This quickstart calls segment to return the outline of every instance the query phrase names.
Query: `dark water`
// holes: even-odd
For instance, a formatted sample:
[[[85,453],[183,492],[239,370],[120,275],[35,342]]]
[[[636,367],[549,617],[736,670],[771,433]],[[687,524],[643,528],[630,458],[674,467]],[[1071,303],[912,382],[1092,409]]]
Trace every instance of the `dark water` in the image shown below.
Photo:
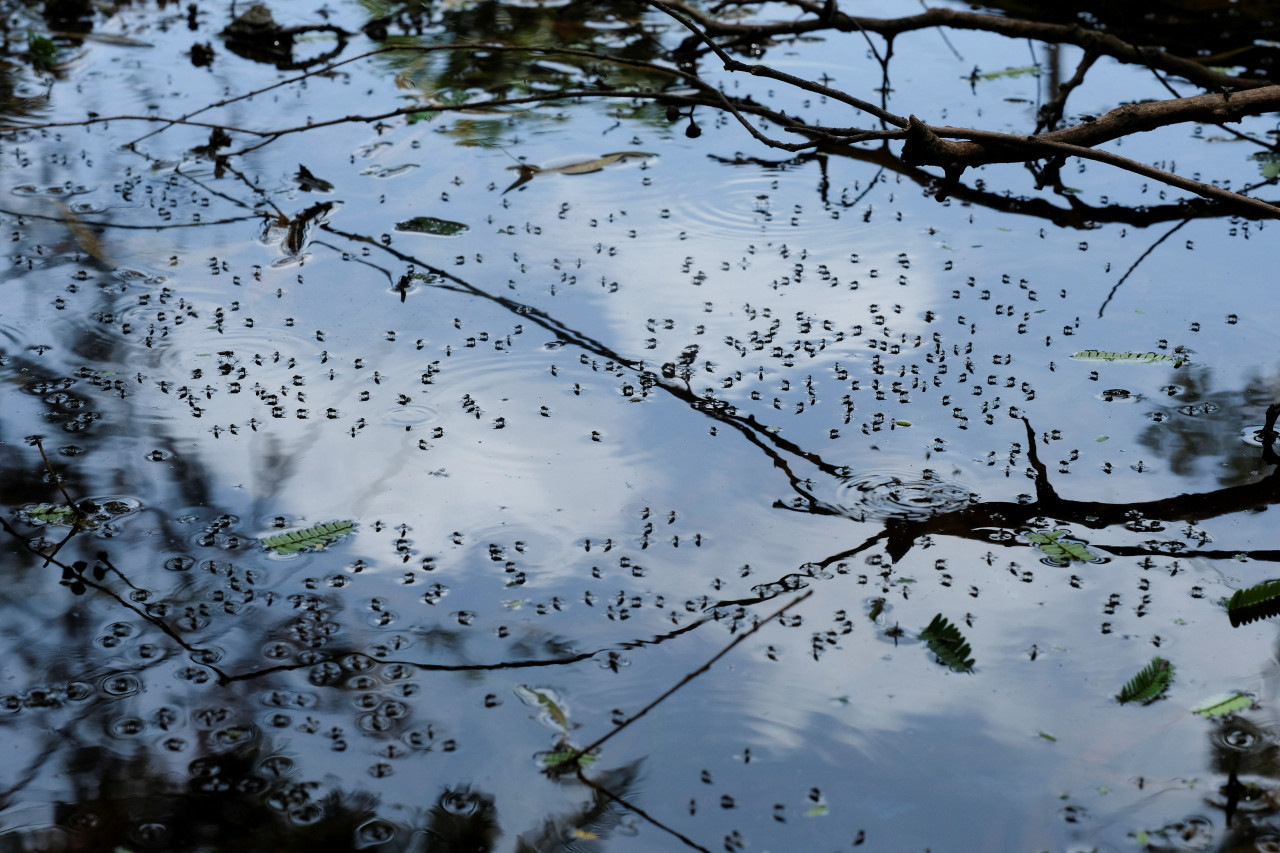
[[[230,127],[231,142],[209,148],[211,128],[128,120],[4,133],[0,213],[9,248],[0,289],[0,352],[3,533],[0,842],[6,850],[378,849],[383,850],[977,850],[1276,849],[1276,633],[1266,617],[1235,627],[1222,599],[1276,575],[1275,479],[1254,436],[1279,392],[1269,300],[1278,254],[1269,226],[1221,217],[1183,223],[1160,188],[1100,167],[1067,164],[1074,195],[1041,195],[1062,212],[1087,203],[1093,215],[1004,211],[1000,196],[1034,192],[1021,166],[986,168],[981,191],[940,204],[874,156],[774,159],[736,126],[698,109],[696,140],[654,106],[622,100],[337,125],[267,138],[253,135],[512,83],[509,92],[550,90],[580,72],[557,57],[384,54],[269,90],[315,57],[350,58],[391,38],[418,45],[501,37],[510,43],[584,45],[649,59],[657,17],[628,6],[450,5],[403,9],[369,3],[275,9],[285,27],[327,23],[361,35],[300,31],[289,54],[237,52],[219,34],[232,17],[224,7],[128,7],[94,25],[149,45],[62,41],[59,73],[13,65],[10,124],[189,113],[237,94],[267,90],[191,118]],[[971,85],[971,70],[1018,69],[1047,56],[979,33],[924,31],[899,40],[892,103],[942,123],[1027,128],[1044,81],[1013,72]],[[1125,155],[1248,183],[1260,179],[1255,148],[1203,127],[1124,140]],[[880,73],[861,39],[773,45],[765,56],[781,69],[856,89]],[[611,732],[804,589],[813,592],[595,752],[581,775],[545,773],[558,757]],[[1105,112],[1116,96],[1164,97],[1147,75],[1113,67],[1074,97],[1078,112]],[[1177,670],[1157,702],[1119,704],[1116,694],[1157,655]],[[971,673],[942,666],[922,633],[939,613],[964,637]],[[1209,719],[1191,712],[1202,700],[1240,691],[1251,704]],[[787,109],[844,111],[761,85],[759,96]],[[887,2],[864,13],[909,14],[919,7]],[[212,62],[193,65],[192,44],[208,44]],[[270,538],[301,531],[297,553]]]

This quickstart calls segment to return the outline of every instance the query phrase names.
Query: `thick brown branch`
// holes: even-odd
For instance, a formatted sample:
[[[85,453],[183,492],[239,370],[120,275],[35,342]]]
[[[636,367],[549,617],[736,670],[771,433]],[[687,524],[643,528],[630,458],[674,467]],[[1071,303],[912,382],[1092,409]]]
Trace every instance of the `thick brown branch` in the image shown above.
[[[800,2],[795,4],[812,13],[814,17],[798,21],[785,21],[757,24],[720,21],[700,13],[676,0],[670,5],[693,20],[711,36],[763,39],[786,35],[799,35],[829,29],[847,32],[873,32],[888,38],[904,33],[937,27],[982,31],[1013,38],[1032,39],[1049,43],[1069,44],[1113,58],[1123,63],[1156,68],[1181,77],[1203,88],[1215,90],[1256,88],[1271,85],[1271,81],[1249,78],[1236,78],[1213,70],[1195,61],[1171,54],[1158,47],[1133,45],[1113,35],[1072,24],[1055,24],[945,8],[932,8],[918,15],[889,19],[855,17],[838,11],[828,25],[821,14],[823,7],[820,3]]]

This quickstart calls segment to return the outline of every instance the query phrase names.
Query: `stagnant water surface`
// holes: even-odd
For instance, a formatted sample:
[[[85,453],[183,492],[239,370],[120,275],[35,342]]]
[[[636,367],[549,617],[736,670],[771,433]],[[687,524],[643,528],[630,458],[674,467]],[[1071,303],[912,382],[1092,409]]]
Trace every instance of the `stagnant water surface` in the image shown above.
[[[211,128],[130,120],[4,133],[0,217],[8,247],[0,287],[3,584],[0,588],[0,846],[7,850],[375,849],[380,850],[974,850],[1277,849],[1276,629],[1264,618],[1235,627],[1222,599],[1275,576],[1275,481],[1254,436],[1279,393],[1269,292],[1279,256],[1268,226],[1232,219],[1126,218],[1062,228],[1037,213],[1000,212],[999,196],[1034,192],[1021,166],[984,170],[985,196],[940,203],[877,158],[787,158],[700,109],[698,139],[656,107],[622,100],[349,124],[265,139],[249,134],[385,110],[515,74],[551,89],[566,70],[553,56],[522,60],[473,84],[444,57],[375,56],[192,117],[232,128],[221,165],[209,153]],[[60,73],[7,68],[28,124],[118,115],[178,117],[300,74],[229,50],[218,35],[232,14],[219,4],[125,8],[96,27],[140,41],[64,43]],[[1015,69],[1046,57],[982,34],[926,31],[899,39],[891,105],[935,120],[1002,130],[1028,128],[1042,82],[1022,73],[970,82],[971,67]],[[463,40],[459,26],[520,26],[527,42],[560,38],[642,55],[661,18],[604,3],[584,21],[521,5],[443,5],[408,42]],[[1252,149],[1204,128],[1124,141],[1126,155],[1253,182]],[[881,73],[861,38],[774,44],[766,61],[867,95]],[[1072,162],[1063,171],[1088,205],[1159,208],[1161,189],[1132,176]],[[812,592],[590,755],[582,776],[545,772],[561,756],[612,731],[804,589]],[[1113,68],[1072,97],[1076,112],[1105,112],[1117,97],[1165,97],[1150,75]],[[346,3],[276,8],[283,25],[329,23],[353,32],[388,9]],[[1116,694],[1157,655],[1177,670],[1158,702],[1119,704]],[[316,30],[298,37],[294,56],[353,56],[383,43]],[[943,666],[922,635],[939,614],[965,639],[971,672]],[[759,97],[851,123],[847,111],[760,84]],[[1239,690],[1236,712],[1205,719],[1194,705]],[[862,13],[911,14],[917,5],[887,2]],[[213,58],[194,66],[192,44],[208,44]],[[272,537],[302,531],[299,551]],[[749,86],[709,67],[708,79]]]

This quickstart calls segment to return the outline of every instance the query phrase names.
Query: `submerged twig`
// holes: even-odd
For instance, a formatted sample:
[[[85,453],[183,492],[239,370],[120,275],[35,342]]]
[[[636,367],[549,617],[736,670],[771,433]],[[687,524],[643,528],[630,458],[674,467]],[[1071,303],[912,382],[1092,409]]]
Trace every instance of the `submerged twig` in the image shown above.
[[[573,750],[573,754],[565,760],[565,764],[571,763],[578,764],[583,756],[592,753],[620,732],[649,713],[655,707],[693,680],[707,671],[720,659],[766,624],[781,616],[788,610],[808,598],[814,590],[809,589],[764,619],[756,623],[745,632],[737,637],[697,669],[685,675],[681,680],[613,730],[585,747]]]

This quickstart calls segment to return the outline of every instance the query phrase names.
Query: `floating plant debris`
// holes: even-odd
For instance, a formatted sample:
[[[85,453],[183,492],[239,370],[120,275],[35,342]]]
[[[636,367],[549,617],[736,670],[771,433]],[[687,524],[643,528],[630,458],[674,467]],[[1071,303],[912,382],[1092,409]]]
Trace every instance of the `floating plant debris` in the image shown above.
[[[1226,604],[1232,626],[1236,627],[1276,615],[1280,614],[1280,579],[1273,579],[1244,589],[1236,590]]]
[[[1161,697],[1173,680],[1175,668],[1171,663],[1161,657],[1157,656],[1152,658],[1151,662],[1125,684],[1117,696],[1117,700],[1122,704],[1133,702],[1150,703]]]
[[[939,613],[920,634],[919,638],[925,641],[939,662],[957,672],[972,672],[975,662],[970,656],[971,651],[970,646],[958,629]]]
[[[354,532],[355,521],[346,520],[324,523],[300,530],[275,535],[262,540],[264,547],[281,555],[287,555],[310,549],[322,549],[338,539]]]
[[[1106,559],[1090,552],[1086,543],[1066,537],[1066,531],[1055,530],[1049,533],[1029,532],[1023,535],[1043,552],[1047,562],[1054,565],[1064,566],[1073,561],[1094,563],[1102,562]]]
[[[136,499],[113,496],[112,497],[90,498],[79,500],[74,508],[65,504],[40,504],[21,509],[18,514],[19,518],[29,524],[40,526],[78,526],[85,529],[95,529],[102,523],[136,512],[141,505]]]
[[[1102,360],[1110,362],[1169,363],[1176,367],[1180,366],[1186,362],[1186,358],[1182,356],[1174,356],[1152,352],[1120,352],[1089,350],[1073,353],[1072,358],[1084,360]]]
[[[1191,707],[1190,711],[1206,718],[1224,716],[1251,707],[1254,699],[1248,694],[1238,691],[1216,694]]]
[[[507,169],[520,172],[516,181],[504,190],[504,194],[526,183],[538,174],[552,174],[577,175],[598,172],[608,166],[634,159],[643,159],[657,156],[656,154],[634,151],[608,153],[596,158],[571,162],[563,165],[543,167],[523,163]]]
[[[305,165],[300,164],[299,169],[294,178],[300,189],[304,191],[312,191],[328,193],[334,191],[334,185],[330,182],[319,177],[310,172]]]
[[[550,688],[533,688],[526,685],[518,685],[513,689],[518,698],[527,705],[540,710],[540,719],[557,729],[567,732],[571,726],[562,700]]]
[[[428,234],[440,236],[455,236],[466,232],[470,229],[466,224],[427,216],[420,216],[399,222],[395,226],[396,231],[408,233]]]

